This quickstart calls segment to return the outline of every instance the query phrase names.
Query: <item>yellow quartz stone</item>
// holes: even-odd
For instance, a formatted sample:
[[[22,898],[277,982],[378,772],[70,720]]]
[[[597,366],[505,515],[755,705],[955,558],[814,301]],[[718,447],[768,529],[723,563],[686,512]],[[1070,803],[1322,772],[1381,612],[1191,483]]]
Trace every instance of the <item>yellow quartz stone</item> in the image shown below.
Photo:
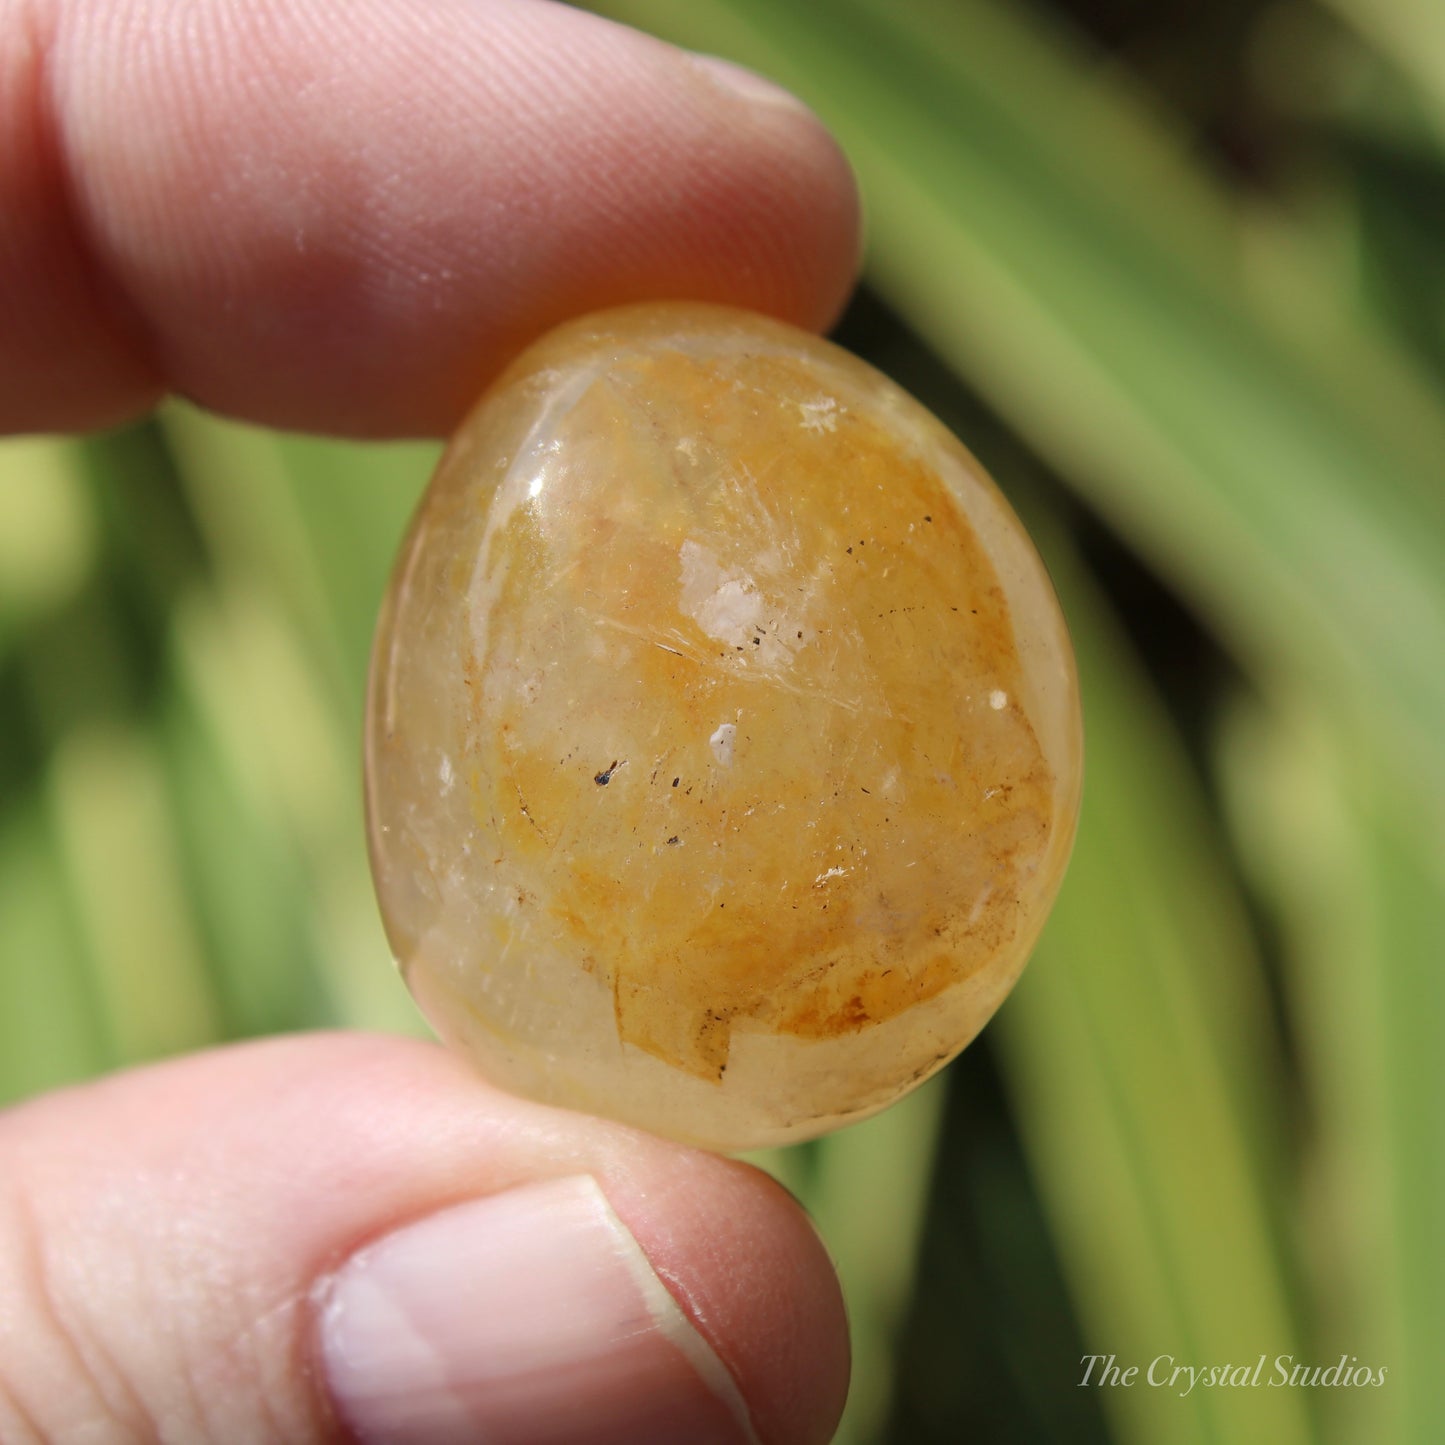
[[[498,1083],[530,1097],[603,1114],[711,1148],[738,1149],[802,1140],[877,1111],[937,1070],[974,1036],[1013,985],[1049,909],[1070,850],[1080,792],[1082,727],[1067,629],[1038,556],[1003,497],[965,448],[925,409],[872,368],[824,340],[748,313],[699,305],[651,304],[592,315],[551,332],[514,363],[462,425],[440,465],[403,548],[378,631],[368,712],[367,773],[371,854],[386,929],[409,986],[435,1028]]]

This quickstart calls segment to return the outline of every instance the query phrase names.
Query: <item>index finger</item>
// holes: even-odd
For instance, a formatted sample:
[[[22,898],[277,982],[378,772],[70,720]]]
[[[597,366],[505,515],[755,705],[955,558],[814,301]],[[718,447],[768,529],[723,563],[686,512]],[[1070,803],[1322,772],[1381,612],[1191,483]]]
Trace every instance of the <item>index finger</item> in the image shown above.
[[[353,435],[435,434],[449,429],[500,365],[530,339],[564,317],[622,301],[676,297],[740,304],[813,328],[827,325],[842,304],[857,265],[857,200],[849,167],[824,129],[800,104],[751,77],[546,0],[259,0],[243,7],[217,0],[0,0],[0,431],[96,427],[139,415],[172,388],[224,413],[268,424]]]

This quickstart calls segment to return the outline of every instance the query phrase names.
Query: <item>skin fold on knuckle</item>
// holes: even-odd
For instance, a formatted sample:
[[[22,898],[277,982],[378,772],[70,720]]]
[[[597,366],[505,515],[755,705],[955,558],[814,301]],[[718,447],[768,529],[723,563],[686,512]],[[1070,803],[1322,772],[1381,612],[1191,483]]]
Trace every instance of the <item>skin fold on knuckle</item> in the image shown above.
[[[20,1181],[13,1178],[0,1200],[0,1433],[3,1441],[56,1441],[81,1437],[118,1441],[154,1437],[155,1423],[117,1372],[89,1328],[81,1325],[56,1276],[54,1249],[45,1232],[41,1212]]]
[[[333,1432],[301,1356],[309,1318],[304,1290],[266,1302],[225,1267],[215,1268],[215,1242],[172,1216],[158,1183],[111,1160],[79,1162],[13,1147],[16,1130],[0,1127],[0,1176],[9,1176],[0,1197],[0,1442],[120,1442],[185,1441],[189,1445],[332,1439]]]

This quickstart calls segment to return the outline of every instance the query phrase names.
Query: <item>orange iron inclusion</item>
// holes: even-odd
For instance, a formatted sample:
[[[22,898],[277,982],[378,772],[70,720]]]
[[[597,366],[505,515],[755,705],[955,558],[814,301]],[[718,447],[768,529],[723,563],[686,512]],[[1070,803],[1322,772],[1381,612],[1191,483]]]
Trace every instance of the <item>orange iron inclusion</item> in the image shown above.
[[[367,788],[372,865],[388,936],[412,993],[439,1033],[497,1083],[529,1097],[623,1120],[689,1142],[731,1151],[806,1139],[878,1111],[933,1073],[968,1044],[1014,984],[1056,895],[1072,843],[1081,786],[1081,723],[1074,660],[1057,601],[1036,551],[998,490],[963,446],[922,406],[866,364],[817,337],[745,312],[692,304],[650,304],[601,313],[562,326],[531,347],[491,389],[451,441],[404,544],[377,634],[367,721]]]

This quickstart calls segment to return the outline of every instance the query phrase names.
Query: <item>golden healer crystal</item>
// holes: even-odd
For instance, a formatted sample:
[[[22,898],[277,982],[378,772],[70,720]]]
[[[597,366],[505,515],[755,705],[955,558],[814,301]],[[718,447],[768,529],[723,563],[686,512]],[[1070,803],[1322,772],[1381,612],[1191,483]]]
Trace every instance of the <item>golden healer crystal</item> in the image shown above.
[[[1060,882],[1072,840],[1081,780],[1081,726],[1072,651],[1047,575],[1014,514],[972,457],[928,412],[880,374],[826,341],[751,314],[700,305],[654,304],[601,313],[558,328],[522,355],[463,424],[442,461],[404,545],[378,632],[368,713],[367,774],[372,861],[386,928],[410,989],[438,1031],[504,1087],[719,1149],[747,1148],[807,1138],[879,1110],[938,1069],[974,1036],[1016,980]]]

